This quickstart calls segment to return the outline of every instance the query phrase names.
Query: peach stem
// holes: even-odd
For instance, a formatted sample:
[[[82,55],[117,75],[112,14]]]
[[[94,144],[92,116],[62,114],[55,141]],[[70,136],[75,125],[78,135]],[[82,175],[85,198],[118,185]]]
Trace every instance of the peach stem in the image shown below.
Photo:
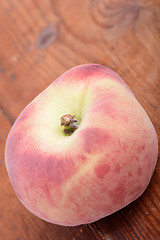
[[[79,121],[75,118],[75,115],[67,114],[64,115],[60,118],[61,122],[61,126],[65,126],[64,131],[65,134],[67,135],[71,135],[78,127],[76,123],[77,122]]]

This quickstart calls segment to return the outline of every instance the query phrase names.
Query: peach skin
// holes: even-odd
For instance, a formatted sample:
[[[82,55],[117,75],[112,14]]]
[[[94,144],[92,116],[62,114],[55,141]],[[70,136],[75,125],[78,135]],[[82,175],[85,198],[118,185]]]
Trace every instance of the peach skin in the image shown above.
[[[114,71],[106,67],[96,64],[85,64],[73,68],[62,75],[38,96],[24,109],[15,122],[7,138],[5,150],[5,161],[9,177],[13,187],[19,199],[26,208],[39,217],[49,222],[61,225],[69,226],[73,226],[92,222],[111,214],[124,207],[136,199],[144,192],[148,185],[152,176],[156,164],[158,153],[158,143],[155,130],[148,116],[127,85]]]

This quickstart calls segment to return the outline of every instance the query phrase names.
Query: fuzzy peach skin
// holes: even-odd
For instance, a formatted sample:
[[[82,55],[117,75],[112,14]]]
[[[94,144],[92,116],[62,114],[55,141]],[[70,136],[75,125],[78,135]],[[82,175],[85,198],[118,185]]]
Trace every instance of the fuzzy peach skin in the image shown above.
[[[87,64],[78,66],[65,73],[61,76],[31,102],[22,112],[14,124],[7,139],[5,151],[5,158],[7,170],[12,184],[15,191],[22,204],[34,214],[43,219],[49,222],[62,225],[71,226],[83,224],[92,222],[111,214],[124,207],[139,197],[147,187],[149,183],[156,165],[158,150],[158,143],[155,130],[149,118],[143,108],[138,102],[129,88],[121,78],[112,70],[103,66],[95,64]],[[64,135],[64,128],[60,124],[60,118],[66,114],[74,114],[80,123],[78,129],[70,136]]]

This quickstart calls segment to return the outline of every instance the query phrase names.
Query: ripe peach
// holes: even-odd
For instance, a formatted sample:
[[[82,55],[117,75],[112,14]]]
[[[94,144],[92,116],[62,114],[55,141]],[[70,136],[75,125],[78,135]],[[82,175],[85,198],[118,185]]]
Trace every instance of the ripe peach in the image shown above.
[[[5,157],[6,165],[11,182],[16,193],[23,205],[33,213],[43,219],[50,222],[62,225],[76,225],[93,222],[118,210],[124,207],[136,199],[144,192],[150,181],[156,164],[158,152],[158,144],[155,130],[149,118],[143,108],[138,102],[129,88],[121,78],[112,70],[103,66],[95,64],[86,64],[74,68],[63,74],[29,104],[22,112],[16,121],[11,130],[7,139],[5,151]]]

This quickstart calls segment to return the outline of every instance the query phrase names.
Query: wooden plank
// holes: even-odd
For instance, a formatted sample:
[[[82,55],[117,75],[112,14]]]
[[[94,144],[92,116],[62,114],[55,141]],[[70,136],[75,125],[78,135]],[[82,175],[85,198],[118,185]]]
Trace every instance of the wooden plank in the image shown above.
[[[103,0],[69,0],[65,1],[43,0],[13,1],[7,0],[1,2],[0,15],[0,136],[0,149],[4,149],[5,140],[11,126],[23,108],[38,94],[60,75],[70,68],[79,64],[94,62],[108,66],[117,71],[131,88],[151,119],[156,129],[158,136],[160,136],[160,125],[159,121],[160,111],[160,50],[159,46],[160,38],[160,2],[152,0],[129,1]],[[4,165],[4,155],[1,151],[0,193],[2,199],[0,205],[0,239],[10,240],[41,239],[71,240],[84,239],[128,239],[152,239],[158,239],[160,235],[160,183],[160,163],[159,159],[151,182],[147,190],[139,199],[122,210],[95,223],[71,228],[58,226],[44,222],[31,214],[20,204],[10,184]]]

